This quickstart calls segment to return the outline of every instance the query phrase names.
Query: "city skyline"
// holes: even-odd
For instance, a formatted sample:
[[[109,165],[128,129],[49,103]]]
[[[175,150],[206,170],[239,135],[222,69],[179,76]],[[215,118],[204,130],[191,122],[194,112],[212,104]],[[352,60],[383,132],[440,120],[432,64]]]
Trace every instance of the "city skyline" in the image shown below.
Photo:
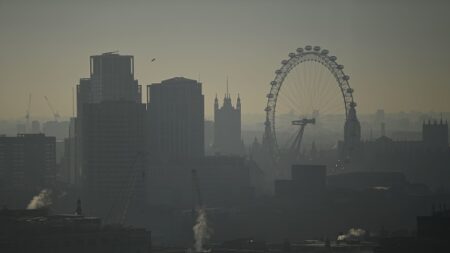
[[[450,41],[450,36],[445,29],[450,20],[446,14],[449,4],[444,1],[434,1],[425,4],[419,1],[399,1],[395,3],[363,1],[343,1],[339,3],[328,1],[286,1],[281,5],[273,1],[223,1],[211,3],[204,1],[194,1],[187,3],[180,1],[133,1],[124,8],[124,4],[118,2],[75,3],[67,1],[42,1],[38,3],[23,1],[2,1],[0,11],[1,50],[0,119],[20,118],[25,115],[29,94],[33,95],[31,117],[52,116],[43,96],[48,97],[61,116],[72,116],[72,91],[81,76],[87,77],[90,73],[85,63],[89,56],[117,50],[121,53],[135,56],[135,77],[142,86],[179,76],[199,80],[203,85],[205,97],[205,117],[212,119],[215,93],[224,94],[226,89],[226,76],[229,75],[230,93],[234,99],[239,92],[243,103],[242,114],[263,113],[270,82],[282,59],[288,58],[287,53],[305,45],[318,45],[331,51],[345,66],[355,93],[359,113],[371,113],[382,107],[386,112],[405,111],[450,111],[450,101],[446,98],[450,91],[450,78],[446,73],[450,66],[444,50]],[[125,18],[116,18],[119,13]]]

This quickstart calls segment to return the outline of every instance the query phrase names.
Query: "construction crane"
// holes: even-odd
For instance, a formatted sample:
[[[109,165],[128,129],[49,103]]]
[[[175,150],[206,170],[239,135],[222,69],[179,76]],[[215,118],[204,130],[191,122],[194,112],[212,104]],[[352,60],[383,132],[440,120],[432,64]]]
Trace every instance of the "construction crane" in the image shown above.
[[[29,127],[30,115],[31,97],[32,98],[31,92],[29,95],[28,105],[25,117],[26,121],[25,130],[26,133]]]
[[[139,166],[137,166],[139,160],[143,158],[146,153],[144,152],[137,152],[136,156],[129,169],[130,173],[128,180],[126,181],[124,185],[108,213],[106,219],[108,221],[112,221],[113,224],[115,220],[118,225],[123,225],[127,216],[128,212],[130,206],[136,190],[136,182],[137,184],[139,174],[142,174],[142,177],[145,177],[145,172],[139,170]]]
[[[307,124],[315,124],[315,118],[310,119],[306,118],[303,118],[303,119],[292,121],[292,125],[296,125],[300,126],[300,128],[296,135],[296,136],[290,148],[290,150],[295,159],[296,159],[300,156],[300,152],[301,144],[303,136],[304,130]]]
[[[194,201],[193,207],[196,205],[197,208],[201,208],[203,205],[202,199],[199,182],[197,172],[194,168],[192,171],[192,177],[193,195],[193,203]],[[196,202],[195,200],[196,197]]]
[[[60,117],[59,113],[56,111],[55,111],[50,102],[47,96],[44,96],[45,99],[49,107],[49,109],[50,109],[55,121],[58,122],[58,121]]]

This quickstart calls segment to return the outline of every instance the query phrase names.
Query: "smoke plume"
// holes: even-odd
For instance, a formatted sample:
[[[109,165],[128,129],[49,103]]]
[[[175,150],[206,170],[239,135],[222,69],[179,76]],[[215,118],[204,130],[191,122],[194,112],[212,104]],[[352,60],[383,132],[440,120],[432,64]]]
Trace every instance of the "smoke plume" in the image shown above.
[[[34,196],[32,200],[30,202],[27,207],[27,209],[37,209],[45,207],[51,205],[52,203],[51,197],[52,191],[47,189],[43,189],[38,195]]]
[[[201,252],[205,251],[204,246],[210,237],[211,230],[208,226],[208,224],[206,212],[204,208],[201,207],[197,209],[197,216],[196,223],[193,227],[194,236],[195,242],[194,246],[196,252]]]
[[[352,228],[345,234],[339,235],[337,238],[338,241],[341,241],[349,239],[357,239],[364,236],[366,233],[366,231],[362,229],[358,228]]]

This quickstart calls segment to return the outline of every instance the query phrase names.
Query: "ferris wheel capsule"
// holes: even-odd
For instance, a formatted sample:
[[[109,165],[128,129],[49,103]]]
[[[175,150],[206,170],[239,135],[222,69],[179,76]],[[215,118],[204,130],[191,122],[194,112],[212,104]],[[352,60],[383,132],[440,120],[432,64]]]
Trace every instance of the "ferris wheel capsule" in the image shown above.
[[[304,48],[308,51],[310,51],[312,48],[312,46],[308,45]]]
[[[278,75],[282,73],[283,72],[279,69],[275,71],[275,75],[276,73]]]
[[[268,98],[273,98],[274,96],[274,95],[270,93],[265,96]]]
[[[321,47],[320,49],[320,46],[314,46],[313,50],[314,48],[314,51],[320,51]]]
[[[343,80],[347,81],[351,78],[347,75],[344,75],[342,78]]]
[[[281,63],[282,65],[286,65],[288,62],[288,60],[282,60]]]
[[[293,52],[289,53],[289,57],[291,58],[295,57],[295,53],[291,53]]]
[[[277,84],[277,82],[275,81],[271,81],[270,85],[271,84],[273,86]]]
[[[265,110],[267,112],[271,110],[271,108],[270,107],[266,107]]]
[[[330,52],[329,51],[325,49],[321,51],[321,54],[326,55]]]
[[[346,90],[348,94],[349,92],[350,94],[354,92],[355,91],[351,88],[349,88]]]
[[[302,48],[298,48],[295,50],[299,53],[301,53],[305,50]]]
[[[337,60],[337,57],[335,56],[330,56],[329,59],[334,62],[335,61]]]
[[[339,65],[338,64],[337,69],[341,70],[344,69],[344,65]]]

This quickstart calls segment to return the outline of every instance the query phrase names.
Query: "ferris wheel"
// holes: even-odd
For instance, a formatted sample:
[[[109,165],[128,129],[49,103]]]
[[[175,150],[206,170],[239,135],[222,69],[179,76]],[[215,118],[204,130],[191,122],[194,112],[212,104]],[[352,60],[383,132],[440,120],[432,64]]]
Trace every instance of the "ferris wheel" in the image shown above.
[[[337,56],[329,56],[329,51],[318,46],[306,46],[302,48],[298,48],[295,53],[289,53],[289,58],[281,61],[281,67],[275,71],[275,78],[270,83],[271,87],[267,97],[266,115],[264,139],[270,146],[271,151],[276,159],[284,149],[297,154],[301,151],[301,145],[306,126],[311,124],[311,131],[305,131],[316,136],[309,136],[309,140],[322,139],[326,140],[327,136],[336,136],[342,133],[342,127],[346,120],[350,110],[356,106],[353,97],[353,90],[349,84],[349,76],[344,73],[344,66],[337,63]]]

